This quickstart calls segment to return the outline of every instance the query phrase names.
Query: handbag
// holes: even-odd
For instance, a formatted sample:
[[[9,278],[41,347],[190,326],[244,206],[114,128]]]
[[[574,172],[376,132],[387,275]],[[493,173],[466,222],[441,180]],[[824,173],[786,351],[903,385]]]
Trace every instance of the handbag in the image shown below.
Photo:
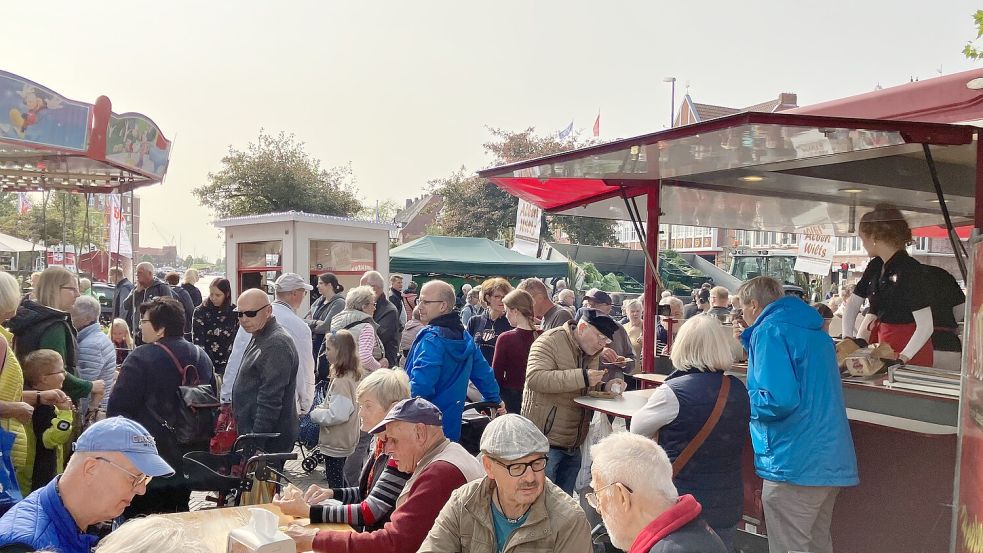
[[[711,414],[698,433],[672,464],[673,474],[674,478],[678,475],[703,444],[718,422],[722,414],[728,398],[730,387],[731,377],[724,375],[718,396]]]
[[[231,404],[221,405],[216,421],[214,433],[209,443],[209,452],[215,455],[225,455],[231,451],[238,436],[237,428],[235,419]]]
[[[180,382],[177,392],[179,405],[184,408],[177,409],[173,426],[161,421],[163,425],[171,431],[180,446],[189,446],[209,443],[215,431],[216,412],[222,405],[210,384],[200,384],[197,371],[193,365],[182,366],[175,354],[165,345],[159,342],[153,342],[166,352],[173,362],[180,376]]]
[[[317,446],[319,442],[320,430],[320,425],[311,419],[310,413],[324,402],[327,395],[328,381],[324,380],[318,382],[315,388],[315,393],[311,408],[301,419],[298,435],[298,441],[307,448],[312,448]]]

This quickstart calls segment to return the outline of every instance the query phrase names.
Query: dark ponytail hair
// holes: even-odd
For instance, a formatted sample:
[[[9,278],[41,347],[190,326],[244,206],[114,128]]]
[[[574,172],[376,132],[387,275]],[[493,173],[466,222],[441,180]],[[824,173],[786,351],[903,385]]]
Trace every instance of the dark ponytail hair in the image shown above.
[[[338,294],[344,291],[344,286],[339,284],[337,277],[333,273],[327,272],[329,273],[323,273],[319,275],[319,279],[322,283],[330,285],[334,293]]]

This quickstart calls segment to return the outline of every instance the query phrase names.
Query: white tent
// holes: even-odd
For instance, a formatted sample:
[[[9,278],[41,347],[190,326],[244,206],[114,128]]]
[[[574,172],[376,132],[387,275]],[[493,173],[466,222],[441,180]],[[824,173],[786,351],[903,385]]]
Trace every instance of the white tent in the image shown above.
[[[21,252],[42,251],[46,250],[44,246],[37,244],[5,234],[0,233],[0,252]]]

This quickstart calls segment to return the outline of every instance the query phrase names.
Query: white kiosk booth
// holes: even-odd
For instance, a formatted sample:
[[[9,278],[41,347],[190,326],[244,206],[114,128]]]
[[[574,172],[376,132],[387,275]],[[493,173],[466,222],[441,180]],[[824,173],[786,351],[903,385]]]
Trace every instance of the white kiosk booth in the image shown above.
[[[315,286],[318,275],[325,272],[334,273],[346,290],[356,286],[364,271],[375,270],[388,277],[390,234],[398,229],[395,225],[347,218],[291,211],[287,212],[229,218],[216,221],[215,226],[225,229],[225,254],[227,273],[234,297],[248,288],[265,288],[285,271],[309,276],[310,283]]]

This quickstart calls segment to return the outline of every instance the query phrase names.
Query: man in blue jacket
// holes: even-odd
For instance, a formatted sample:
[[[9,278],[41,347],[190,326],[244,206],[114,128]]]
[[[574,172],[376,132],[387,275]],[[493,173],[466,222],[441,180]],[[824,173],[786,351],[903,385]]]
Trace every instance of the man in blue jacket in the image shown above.
[[[62,474],[11,508],[0,520],[0,551],[52,550],[61,553],[88,553],[99,539],[85,531],[92,525],[118,517],[134,497],[145,493],[147,485],[153,477],[172,475],[175,471],[159,456],[153,437],[141,425],[123,417],[111,417],[90,426],[74,444],[74,454]]]
[[[446,282],[435,280],[427,283],[422,287],[418,301],[421,321],[427,324],[419,333],[410,349],[404,366],[410,381],[411,396],[424,398],[436,405],[443,414],[443,427],[445,436],[454,441],[460,441],[461,421],[469,381],[473,382],[485,400],[502,404],[499,411],[504,414],[504,405],[501,401],[499,387],[492,370],[471,337],[462,325],[460,316],[455,310],[455,295],[453,287]]]
[[[841,488],[859,484],[855,453],[845,408],[834,346],[830,337],[823,329],[822,317],[799,297],[785,296],[781,283],[769,277],[756,277],[744,283],[738,291],[742,303],[744,320],[751,325],[739,336],[748,353],[748,389],[751,407],[750,428],[757,474],[764,479],[762,495],[770,552],[807,551],[818,553],[832,553],[830,526],[835,499]]]

